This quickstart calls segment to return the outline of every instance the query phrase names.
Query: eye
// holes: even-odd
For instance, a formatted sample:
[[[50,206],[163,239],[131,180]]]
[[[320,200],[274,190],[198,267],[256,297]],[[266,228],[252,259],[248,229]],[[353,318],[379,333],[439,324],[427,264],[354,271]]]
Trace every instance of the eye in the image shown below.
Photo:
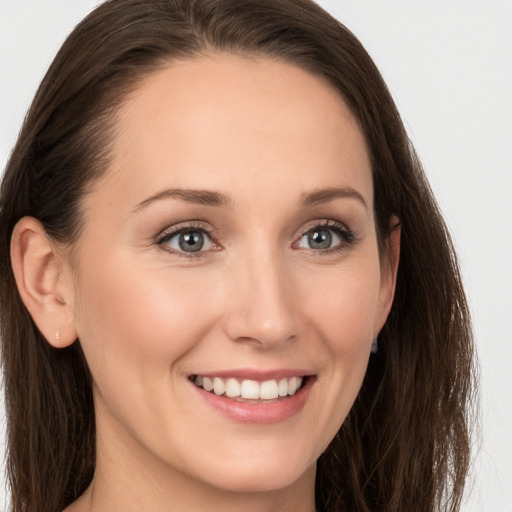
[[[203,229],[189,228],[183,228],[178,231],[165,234],[159,241],[159,245],[164,245],[171,249],[172,252],[193,254],[210,250],[213,246],[212,240],[208,233]]]
[[[332,245],[338,245],[341,241],[340,237],[331,229],[325,228],[314,228],[303,235],[299,241],[299,246],[319,250],[323,250],[332,248]]]
[[[353,240],[353,234],[341,225],[328,223],[328,224],[315,226],[303,234],[297,243],[297,247],[302,248],[310,249],[318,251],[324,251],[335,250],[350,244]]]

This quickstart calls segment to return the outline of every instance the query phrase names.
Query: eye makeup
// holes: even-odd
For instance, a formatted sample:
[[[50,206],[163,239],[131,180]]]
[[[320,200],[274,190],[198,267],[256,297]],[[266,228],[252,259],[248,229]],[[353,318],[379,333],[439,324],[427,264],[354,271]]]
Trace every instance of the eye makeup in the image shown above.
[[[217,232],[208,224],[200,221],[186,221],[177,226],[168,227],[156,236],[156,244],[168,253],[184,258],[200,258],[212,251],[219,251],[223,249],[222,245],[218,242]],[[290,246],[295,250],[306,250],[316,256],[326,256],[341,252],[354,245],[357,240],[355,233],[343,224],[333,220],[326,219],[309,222],[300,232],[300,236]]]

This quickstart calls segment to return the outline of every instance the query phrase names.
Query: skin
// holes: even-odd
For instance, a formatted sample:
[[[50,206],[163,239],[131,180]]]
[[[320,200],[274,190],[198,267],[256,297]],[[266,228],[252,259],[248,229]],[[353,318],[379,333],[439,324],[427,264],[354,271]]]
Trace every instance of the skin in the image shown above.
[[[21,283],[44,278],[47,294],[54,297],[53,315],[41,317],[40,328],[55,347],[71,343],[78,335],[93,377],[97,425],[97,469],[92,485],[67,511],[121,510],[126,511],[314,511],[315,462],[335,434],[355,400],[367,368],[371,344],[385,322],[393,298],[398,252],[398,229],[391,234],[390,252],[380,258],[374,223],[371,166],[364,138],[352,115],[333,89],[302,69],[280,61],[227,55],[212,55],[174,63],[147,78],[125,103],[118,118],[112,166],[83,199],[84,228],[71,253],[48,246],[54,260],[41,272],[27,272]],[[262,370],[303,369],[315,377],[306,401],[300,412],[283,421],[264,425],[236,422],[204,401],[188,376],[243,368]],[[18,277],[43,249],[45,241],[36,220],[24,218],[15,231],[13,254]],[[159,243],[159,233],[191,225],[213,232],[212,240],[193,258],[185,258],[174,241]],[[224,194],[230,200],[228,205],[206,205],[166,195],[151,201],[147,200],[168,189],[200,189]],[[305,235],[323,224],[339,225],[353,237],[334,237],[332,250],[313,248]],[[307,205],[301,203],[305,195],[333,187],[345,192]],[[30,247],[42,247],[33,257]]]

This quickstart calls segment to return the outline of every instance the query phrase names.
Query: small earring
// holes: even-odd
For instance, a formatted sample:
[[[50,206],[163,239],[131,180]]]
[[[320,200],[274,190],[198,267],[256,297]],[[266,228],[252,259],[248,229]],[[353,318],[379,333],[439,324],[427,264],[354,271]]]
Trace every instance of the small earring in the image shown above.
[[[371,353],[375,354],[376,353],[378,352],[378,340],[377,338],[372,342],[371,349]]]
[[[58,331],[55,333],[55,337],[58,342],[60,339],[60,332]]]

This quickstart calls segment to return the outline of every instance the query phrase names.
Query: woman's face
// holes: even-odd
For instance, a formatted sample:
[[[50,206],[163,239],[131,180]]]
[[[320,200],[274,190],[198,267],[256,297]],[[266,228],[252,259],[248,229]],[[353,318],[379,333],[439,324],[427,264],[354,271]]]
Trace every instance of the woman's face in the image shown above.
[[[98,468],[114,459],[122,471],[143,462],[146,474],[178,474],[193,482],[236,491],[259,491],[283,488],[314,472],[315,463],[344,420],[358,393],[367,367],[371,344],[385,321],[393,295],[393,273],[380,262],[374,222],[372,180],[368,152],[358,124],[336,93],[319,79],[292,65],[275,60],[216,55],[173,63],[148,78],[127,100],[118,119],[111,167],[83,200],[84,228],[73,253],[79,257],[69,267],[74,274],[75,298],[71,305],[76,329],[93,377],[98,436]]]

